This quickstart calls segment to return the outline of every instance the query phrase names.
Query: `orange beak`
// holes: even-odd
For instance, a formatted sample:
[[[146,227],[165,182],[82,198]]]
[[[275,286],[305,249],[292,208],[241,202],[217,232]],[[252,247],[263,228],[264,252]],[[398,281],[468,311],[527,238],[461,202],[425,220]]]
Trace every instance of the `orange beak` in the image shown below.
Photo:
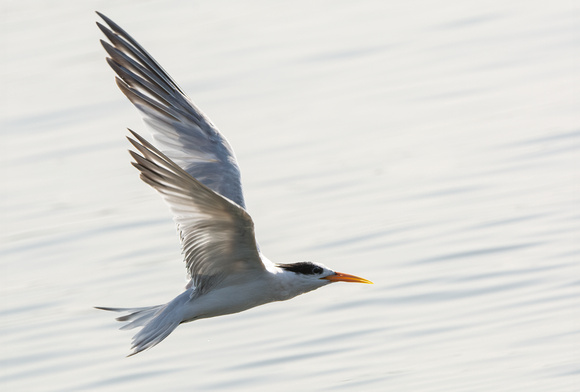
[[[336,272],[334,275],[330,275],[320,279],[325,279],[334,282],[342,281],[343,282],[349,282],[360,283],[373,284],[373,282],[363,278],[348,274]]]

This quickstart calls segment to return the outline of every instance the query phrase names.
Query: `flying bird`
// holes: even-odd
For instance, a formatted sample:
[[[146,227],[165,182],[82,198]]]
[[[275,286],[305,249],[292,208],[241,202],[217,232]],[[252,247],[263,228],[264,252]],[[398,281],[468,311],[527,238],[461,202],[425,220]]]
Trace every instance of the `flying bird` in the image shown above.
[[[363,278],[338,272],[318,263],[300,262],[287,264],[273,263],[262,254],[255,237],[253,220],[246,210],[238,165],[233,150],[227,140],[144,48],[112,20],[97,11],[106,25],[96,23],[109,41],[100,41],[109,56],[106,60],[116,74],[116,84],[141,113],[152,132],[158,149],[138,134],[129,129],[132,137],[127,137],[136,151],[129,151],[134,160],[131,164],[139,170],[141,179],[159,192],[172,211],[178,230],[189,280],[184,292],[166,304],[137,308],[119,308],[97,307],[103,310],[127,313],[116,320],[127,323],[121,329],[143,327],[133,338],[130,356],[152,347],[160,342],[182,323],[239,312],[274,301],[284,301],[334,282],[373,283]]]

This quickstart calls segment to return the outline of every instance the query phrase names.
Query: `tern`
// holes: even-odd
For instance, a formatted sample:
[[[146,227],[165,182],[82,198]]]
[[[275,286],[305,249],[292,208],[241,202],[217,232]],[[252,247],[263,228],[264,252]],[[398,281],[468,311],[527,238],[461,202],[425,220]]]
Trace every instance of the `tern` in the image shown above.
[[[239,312],[274,301],[284,301],[334,282],[373,283],[366,279],[335,271],[317,262],[273,263],[262,254],[255,238],[253,221],[246,209],[241,184],[240,171],[233,151],[227,140],[144,48],[126,32],[109,18],[97,12],[107,26],[96,24],[110,42],[100,41],[109,56],[106,60],[115,73],[118,87],[142,114],[160,150],[138,134],[129,129],[132,136],[127,138],[137,151],[129,151],[142,180],[159,192],[172,211],[178,230],[189,280],[184,292],[165,304],[150,307],[130,308],[97,307],[103,310],[128,313],[116,319],[126,323],[121,329],[143,328],[133,337],[130,356],[152,347],[159,343],[182,323]]]

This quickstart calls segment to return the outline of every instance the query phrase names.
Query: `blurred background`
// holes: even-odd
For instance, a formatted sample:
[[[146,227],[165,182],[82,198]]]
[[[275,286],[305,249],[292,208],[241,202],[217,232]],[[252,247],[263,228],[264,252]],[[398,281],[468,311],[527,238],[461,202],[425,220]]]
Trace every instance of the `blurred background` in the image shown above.
[[[2,215],[0,221],[0,386],[7,391],[247,390],[252,391],[340,390],[457,391],[577,391],[580,378],[580,7],[577,1],[396,2],[374,1],[30,1],[3,1],[0,5],[0,166]],[[185,287],[185,272],[171,215],[159,196],[139,179],[127,153],[126,126],[147,135],[138,113],[117,89],[100,44],[94,9],[103,12],[132,34],[163,66],[231,141],[241,166],[247,202],[263,252],[277,263],[311,260],[375,281],[375,285],[334,285],[284,303],[270,304],[239,314],[184,324],[155,349],[127,359],[132,332],[120,331],[111,314],[94,310],[92,306],[145,306],[166,303]]]

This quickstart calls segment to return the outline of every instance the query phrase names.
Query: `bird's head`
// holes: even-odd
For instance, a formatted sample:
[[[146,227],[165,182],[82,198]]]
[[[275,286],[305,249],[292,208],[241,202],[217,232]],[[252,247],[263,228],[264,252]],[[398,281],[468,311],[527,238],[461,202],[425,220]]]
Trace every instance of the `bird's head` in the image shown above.
[[[372,284],[372,282],[363,278],[343,273],[337,272],[319,263],[309,262],[296,262],[298,263],[284,264],[277,264],[277,266],[285,271],[293,274],[295,279],[301,281],[303,285],[310,287],[304,291],[309,291],[333,282],[352,282]]]

